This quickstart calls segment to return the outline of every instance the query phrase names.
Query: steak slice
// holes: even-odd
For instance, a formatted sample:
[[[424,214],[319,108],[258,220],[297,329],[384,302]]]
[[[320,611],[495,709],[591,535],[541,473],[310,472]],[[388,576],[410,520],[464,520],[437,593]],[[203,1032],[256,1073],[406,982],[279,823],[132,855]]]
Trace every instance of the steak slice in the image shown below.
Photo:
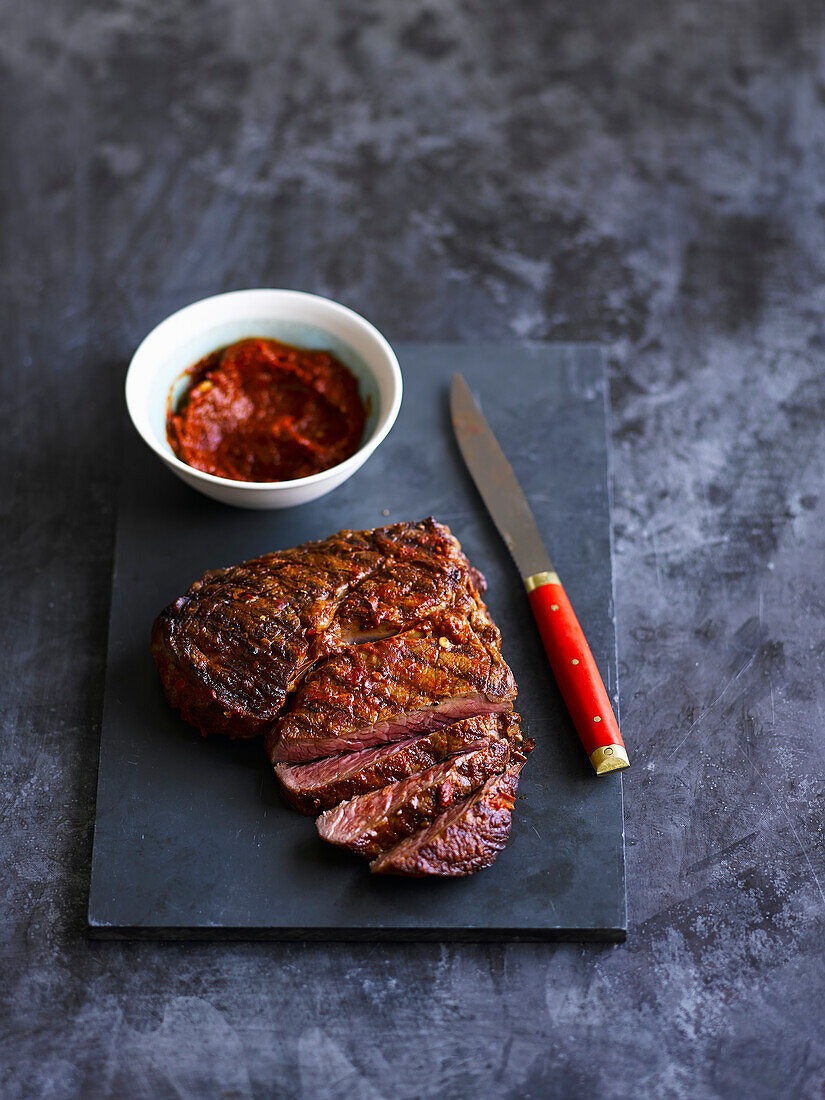
[[[360,795],[327,811],[317,819],[316,825],[322,838],[334,844],[371,859],[422,828],[452,805],[470,794],[492,776],[499,774],[506,768],[509,758],[509,742],[500,738],[478,749],[455,756],[406,779],[369,793]]]
[[[305,764],[276,764],[275,771],[283,794],[292,805],[303,813],[315,815],[357,795],[378,789],[428,768],[455,753],[481,747],[486,741],[504,737],[513,742],[521,740],[518,716],[512,713],[484,715],[466,719],[412,739],[325,758]]]
[[[491,865],[505,845],[511,828],[514,800],[518,785],[519,773],[525,758],[519,757],[506,771],[487,780],[481,788],[464,800],[454,805],[422,830],[408,837],[376,858],[370,865],[371,873],[394,874],[418,877],[431,875],[452,877],[468,875]]]
[[[250,738],[266,731],[281,711],[287,694],[314,660],[352,642],[395,634],[434,614],[478,598],[484,579],[472,568],[448,528],[430,518],[417,523],[403,523],[368,531],[342,531],[330,538],[265,555],[237,566],[208,572],[158,616],[152,629],[152,649],[168,702],[203,732]]]
[[[267,751],[272,762],[309,760],[402,739],[475,715],[510,711],[516,692],[515,681],[499,650],[500,636],[480,598],[475,593],[473,599],[410,630],[379,641],[358,645],[324,658],[304,677],[266,742]]]

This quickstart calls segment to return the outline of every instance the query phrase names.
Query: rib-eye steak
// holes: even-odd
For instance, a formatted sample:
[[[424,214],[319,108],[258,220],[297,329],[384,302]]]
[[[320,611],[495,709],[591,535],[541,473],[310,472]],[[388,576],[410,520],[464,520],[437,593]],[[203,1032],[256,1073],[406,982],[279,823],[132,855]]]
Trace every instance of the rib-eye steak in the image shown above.
[[[462,875],[490,864],[506,839],[502,806],[514,795],[525,748],[512,707],[517,691],[512,673],[501,654],[499,633],[483,601],[484,579],[470,564],[449,529],[431,518],[367,531],[342,531],[331,537],[207,573],[159,615],[152,630],[152,650],[168,702],[201,731],[245,738],[265,734],[265,749],[286,798],[305,814],[325,811],[317,824],[322,837],[372,859],[373,873]]]

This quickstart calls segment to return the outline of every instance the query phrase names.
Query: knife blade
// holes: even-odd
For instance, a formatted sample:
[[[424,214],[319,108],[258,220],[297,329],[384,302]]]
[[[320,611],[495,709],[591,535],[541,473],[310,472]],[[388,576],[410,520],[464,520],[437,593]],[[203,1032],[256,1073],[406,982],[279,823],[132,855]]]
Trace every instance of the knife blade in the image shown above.
[[[545,649],[556,679],[577,731],[597,775],[627,767],[629,760],[609,698],[584,634],[538,530],[534,517],[511,466],[461,374],[453,375],[450,396],[451,417],[458,445],[468,469],[490,515],[521,574]]]

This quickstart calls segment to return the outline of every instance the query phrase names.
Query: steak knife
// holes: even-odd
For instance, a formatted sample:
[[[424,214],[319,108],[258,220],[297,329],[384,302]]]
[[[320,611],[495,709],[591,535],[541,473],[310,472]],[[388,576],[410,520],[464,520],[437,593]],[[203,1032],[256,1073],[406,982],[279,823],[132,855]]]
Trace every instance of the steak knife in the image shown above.
[[[512,469],[462,375],[457,372],[453,377],[450,396],[452,422],[462,455],[484,503],[518,568],[553,672],[578,734],[597,775],[628,767],[629,760],[607,692],[581,627],[538,531],[533,515]]]

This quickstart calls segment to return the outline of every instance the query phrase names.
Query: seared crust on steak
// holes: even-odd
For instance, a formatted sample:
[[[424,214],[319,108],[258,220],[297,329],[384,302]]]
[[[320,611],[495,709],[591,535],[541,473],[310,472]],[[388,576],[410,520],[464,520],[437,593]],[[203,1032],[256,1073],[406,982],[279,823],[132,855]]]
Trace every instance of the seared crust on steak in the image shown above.
[[[266,742],[267,753],[273,762],[306,760],[408,738],[413,733],[430,730],[470,715],[509,711],[517,691],[512,673],[500,654],[500,636],[479,596],[469,598],[410,630],[386,639],[349,647],[318,662],[296,689]]]
[[[472,568],[448,528],[429,518],[417,523],[401,523],[369,531],[344,531],[323,540],[261,556],[240,565],[208,572],[159,615],[152,630],[152,649],[168,702],[203,732],[250,738],[266,731],[281,712],[287,693],[316,659],[358,639],[395,633],[483,591],[483,577]]]

